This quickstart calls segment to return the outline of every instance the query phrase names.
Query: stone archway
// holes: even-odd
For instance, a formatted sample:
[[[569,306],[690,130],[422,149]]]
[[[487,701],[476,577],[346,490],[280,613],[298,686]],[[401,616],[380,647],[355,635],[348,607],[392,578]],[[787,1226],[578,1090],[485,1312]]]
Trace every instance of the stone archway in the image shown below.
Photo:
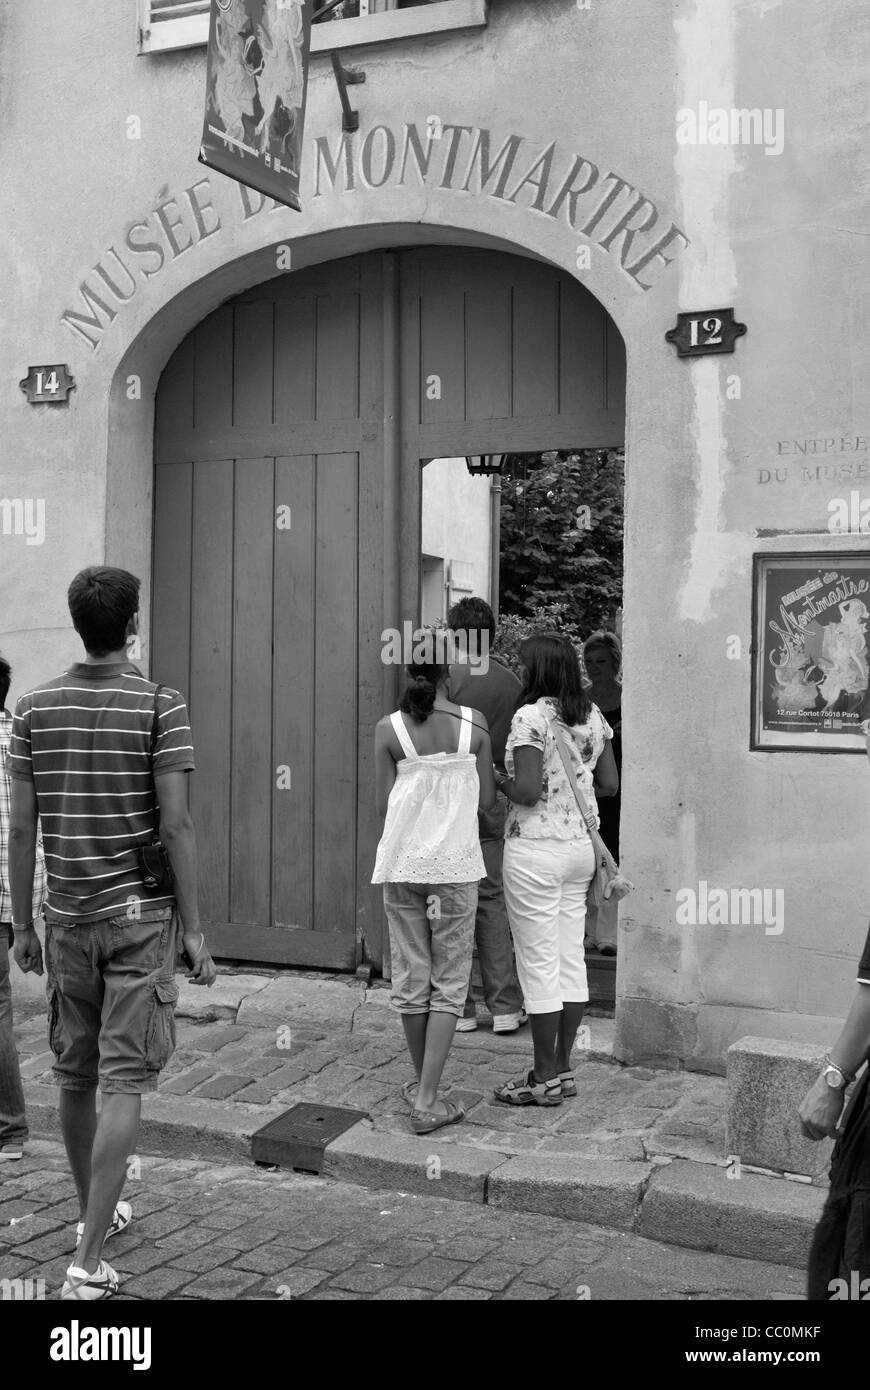
[[[462,453],[614,441],[623,435],[625,385],[623,344],[612,320],[586,290],[542,261],[497,250],[451,246],[412,248],[417,237],[406,229],[407,251],[396,232],[389,252],[327,260],[292,275],[262,277],[262,257],[250,257],[192,287],[152,322],[125,356],[115,376],[109,438],[124,446],[110,469],[107,551],[150,580],[150,486],[142,488],[140,448],[151,445],[146,423],[152,391],[158,398],[156,458],[163,472],[153,537],[155,610],[144,602],[145,659],[155,677],[189,690],[198,744],[206,741],[198,826],[214,892],[204,915],[217,950],[223,955],[288,963],[352,966],[364,937],[370,960],[381,963],[380,899],[367,882],[375,840],[366,807],[372,725],[392,700],[395,672],[379,663],[380,630],[417,613],[420,458],[446,450]],[[373,558],[374,569],[344,576],[344,590],[360,604],[359,643],[350,662],[357,694],[343,761],[351,765],[349,823],[330,839],[329,800],[288,822],[272,776],[282,683],[273,662],[263,726],[248,747],[244,769],[258,763],[259,791],[233,762],[232,699],[242,675],[232,666],[234,586],[245,589],[231,556],[220,575],[201,569],[172,535],[191,536],[199,524],[219,527],[253,489],[272,505],[284,485],[333,499],[323,504],[339,514],[345,466],[352,468],[358,506],[332,561],[337,580],[354,546]],[[346,404],[332,424],[298,404],[289,419],[259,389],[227,406],[226,383],[242,377],[229,323],[241,323],[250,352],[275,352],[278,319],[299,326],[301,305],[320,296],[358,299],[347,340],[357,335],[368,357],[336,368],[335,385],[354,377],[355,409]],[[340,742],[319,735],[312,713],[307,735],[299,724],[275,765],[301,767],[302,747],[320,748],[323,770]],[[276,836],[306,846],[307,883],[282,881]],[[129,555],[131,512],[112,499],[138,469],[141,498],[133,519],[142,563]],[[194,474],[209,474],[226,505],[200,515]],[[307,631],[312,641],[322,612],[339,613],[339,597],[312,591]],[[203,306],[213,308],[177,347],[156,388],[166,349],[179,341],[178,323]],[[135,365],[141,374],[143,410],[132,434],[126,387]],[[244,630],[255,662],[276,647],[272,619],[263,627],[260,658],[250,625]],[[195,387],[197,353],[212,354],[207,386]],[[437,400],[429,400],[419,384],[428,375],[444,380]],[[295,782],[303,801],[317,780],[313,766]],[[261,280],[226,302],[227,279],[250,281]],[[299,364],[310,350],[297,333],[287,349]],[[166,630],[186,610],[181,594],[189,596],[186,634]],[[195,388],[207,409],[184,415]],[[334,323],[331,353],[340,352],[344,329]],[[203,626],[191,612],[210,613],[215,602],[220,612]],[[208,639],[200,655],[191,634],[202,630]],[[265,688],[250,680],[244,687],[253,700]],[[313,711],[315,686],[298,696]],[[229,783],[237,790],[235,807],[221,791]],[[276,377],[274,356],[258,376]],[[335,672],[336,685],[347,686],[347,673]],[[306,543],[323,547],[313,528]],[[288,571],[289,593],[301,593]],[[272,801],[261,798],[268,780]]]

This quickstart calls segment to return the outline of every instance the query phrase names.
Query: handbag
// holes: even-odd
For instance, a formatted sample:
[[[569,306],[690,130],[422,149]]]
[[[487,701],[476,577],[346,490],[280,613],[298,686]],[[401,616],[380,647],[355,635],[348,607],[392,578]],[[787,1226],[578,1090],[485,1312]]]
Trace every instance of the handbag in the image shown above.
[[[634,886],[621,872],[618,865],[602,839],[591,810],[577,783],[576,772],[571,762],[565,738],[555,721],[551,721],[551,727],[558,751],[580,812],[588,831],[595,855],[595,868],[587,893],[587,900],[597,908],[609,900],[620,900],[633,890]]]
[[[174,880],[168,853],[159,836],[160,813],[155,787],[154,796],[154,830],[152,842],[138,846],[137,851],[138,863],[144,886],[150,890],[160,890],[167,892],[172,889]],[[157,684],[154,694],[153,715],[151,731],[151,760],[153,777],[153,763],[158,735],[158,696],[163,687]]]

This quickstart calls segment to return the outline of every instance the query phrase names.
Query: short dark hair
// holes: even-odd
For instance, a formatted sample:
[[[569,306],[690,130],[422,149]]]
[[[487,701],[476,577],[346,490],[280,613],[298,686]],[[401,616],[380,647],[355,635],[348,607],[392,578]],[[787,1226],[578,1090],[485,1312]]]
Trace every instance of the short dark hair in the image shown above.
[[[520,700],[520,704],[532,704],[542,697],[551,697],[557,701],[560,717],[569,726],[587,723],[591,709],[591,703],[582,683],[580,665],[576,650],[568,638],[554,632],[532,634],[521,643],[519,651],[520,658],[527,670],[526,683]]]
[[[68,603],[74,626],[90,656],[102,657],[118,650],[124,645],[130,620],[138,612],[140,580],[125,570],[109,567],[89,567],[78,573],[69,586]]]
[[[0,655],[0,708],[4,708],[10,687],[12,671],[9,663]]]
[[[450,608],[447,619],[448,626],[452,631],[480,632],[488,631],[490,645],[494,642],[496,630],[496,622],[491,606],[479,597],[468,597],[458,601]]]

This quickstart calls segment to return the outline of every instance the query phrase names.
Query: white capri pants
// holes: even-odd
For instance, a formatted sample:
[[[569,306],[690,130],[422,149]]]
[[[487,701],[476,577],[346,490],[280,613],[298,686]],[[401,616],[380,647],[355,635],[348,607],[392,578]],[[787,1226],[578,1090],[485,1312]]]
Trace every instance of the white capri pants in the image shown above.
[[[588,837],[574,840],[506,838],[503,865],[504,896],[515,950],[517,973],[523,992],[526,1010],[532,1015],[559,1011],[564,1003],[589,1001],[584,945],[587,891],[595,868],[594,850]]]

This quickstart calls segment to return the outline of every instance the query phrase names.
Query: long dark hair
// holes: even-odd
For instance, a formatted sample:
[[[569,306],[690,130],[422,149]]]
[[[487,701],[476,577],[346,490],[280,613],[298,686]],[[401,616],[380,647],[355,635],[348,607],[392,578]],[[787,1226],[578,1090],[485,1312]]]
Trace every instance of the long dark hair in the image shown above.
[[[591,702],[583,685],[579,660],[575,649],[569,640],[556,632],[544,632],[527,637],[520,646],[519,655],[527,673],[525,686],[520,700],[520,704],[533,704],[542,696],[556,699],[560,717],[568,726],[587,723],[591,709]]]
[[[444,665],[426,661],[417,661],[409,664],[406,668],[408,682],[400,702],[400,710],[410,715],[417,722],[425,722],[431,713],[436,699],[437,686],[449,668]]]

